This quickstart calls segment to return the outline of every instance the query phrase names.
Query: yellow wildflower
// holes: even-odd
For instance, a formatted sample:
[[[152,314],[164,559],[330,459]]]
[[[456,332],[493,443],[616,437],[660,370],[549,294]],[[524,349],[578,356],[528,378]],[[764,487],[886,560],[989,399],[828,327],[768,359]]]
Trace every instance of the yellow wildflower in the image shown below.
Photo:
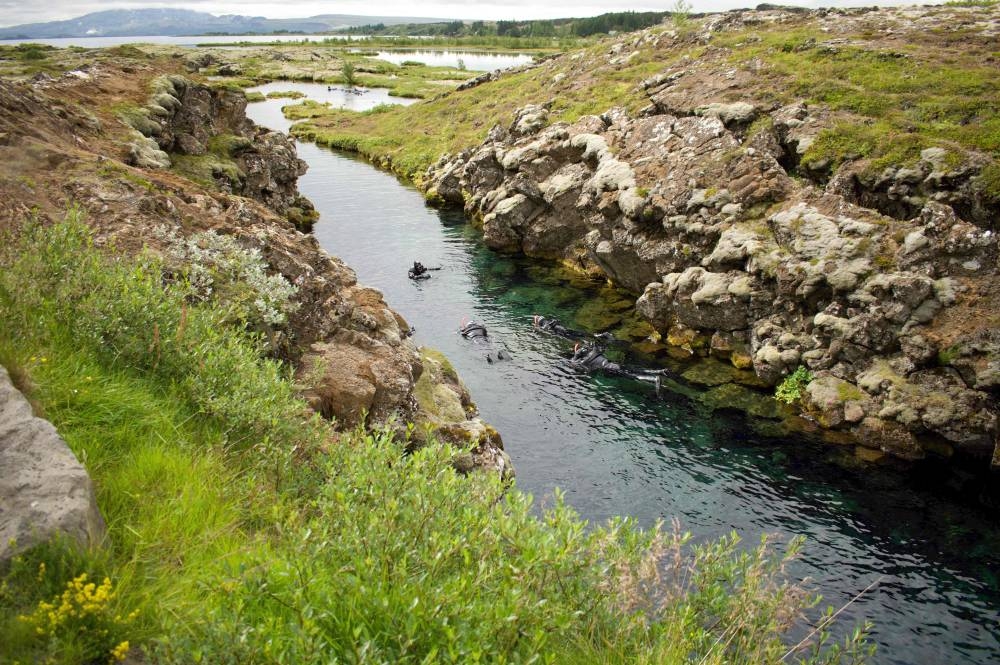
[[[128,641],[123,641],[114,648],[111,652],[111,658],[109,662],[123,661],[128,653],[130,646]]]

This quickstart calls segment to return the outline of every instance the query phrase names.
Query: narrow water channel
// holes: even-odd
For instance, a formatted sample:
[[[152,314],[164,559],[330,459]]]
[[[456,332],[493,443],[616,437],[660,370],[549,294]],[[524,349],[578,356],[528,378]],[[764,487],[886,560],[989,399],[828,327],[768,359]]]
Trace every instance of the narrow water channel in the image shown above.
[[[419,192],[359,160],[310,144],[299,144],[299,154],[310,166],[299,187],[322,214],[314,232],[324,248],[353,266],[361,282],[382,289],[388,303],[416,327],[415,341],[444,351],[467,384],[485,419],[498,428],[517,470],[517,486],[544,503],[558,487],[581,515],[596,522],[614,515],[631,515],[644,524],[676,518],[701,541],[735,531],[752,543],[762,534],[805,535],[808,543],[792,574],[810,577],[824,597],[823,605],[841,606],[876,579],[878,585],[843,612],[835,633],[843,635],[864,619],[874,621],[879,663],[1000,663],[1000,532],[995,515],[963,497],[933,469],[907,473],[860,464],[845,464],[835,449],[805,440],[768,438],[758,433],[760,423],[728,408],[708,408],[698,391],[656,393],[649,385],[577,374],[566,366],[569,343],[533,331],[530,316],[538,313],[586,326],[609,301],[598,286],[578,282],[539,262],[496,254],[484,247],[461,214],[427,208]],[[510,360],[492,364],[455,332],[464,316],[482,321],[511,352]],[[287,99],[251,104],[247,113],[258,123],[283,131],[289,127],[279,110]],[[414,260],[442,268],[422,284],[409,281],[405,271]]]

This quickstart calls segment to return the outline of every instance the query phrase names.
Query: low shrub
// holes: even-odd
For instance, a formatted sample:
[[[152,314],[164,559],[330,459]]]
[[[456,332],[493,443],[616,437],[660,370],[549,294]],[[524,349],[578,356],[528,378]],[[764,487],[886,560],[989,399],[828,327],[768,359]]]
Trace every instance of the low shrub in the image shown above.
[[[162,645],[161,656],[178,660],[197,647],[213,662],[459,662],[643,662],[776,663],[789,648],[780,638],[815,601],[805,589],[784,580],[784,564],[798,549],[795,541],[781,557],[768,539],[746,550],[735,535],[693,548],[680,528],[640,530],[630,520],[614,520],[602,527],[590,528],[557,494],[554,505],[538,513],[528,495],[506,490],[497,478],[482,473],[463,478],[451,467],[453,452],[443,446],[429,446],[411,454],[387,432],[372,434],[358,431],[330,453],[328,480],[317,502],[317,513],[288,536],[289,548],[249,562],[227,579],[205,622],[181,640]],[[820,637],[798,652],[804,662],[860,662],[868,651],[860,634],[845,646],[808,655]]]
[[[775,396],[777,400],[787,404],[792,404],[800,400],[806,387],[814,378],[811,372],[805,366],[799,366],[794,372],[790,374],[776,387]]]
[[[112,366],[150,374],[178,387],[196,409],[229,423],[235,438],[250,438],[269,433],[294,440],[299,438],[295,425],[287,425],[287,414],[300,409],[286,380],[289,372],[278,363],[260,358],[266,346],[262,335],[243,332],[231,325],[256,321],[277,322],[292,308],[293,287],[282,279],[265,275],[259,256],[219,236],[197,237],[167,258],[189,261],[187,272],[148,256],[137,259],[108,256],[94,248],[90,231],[74,211],[66,219],[51,226],[28,222],[18,239],[7,242],[1,259],[4,269],[0,278],[0,300],[8,333],[52,345],[67,345],[88,350]],[[200,307],[194,300],[203,300],[213,292],[213,303]]]

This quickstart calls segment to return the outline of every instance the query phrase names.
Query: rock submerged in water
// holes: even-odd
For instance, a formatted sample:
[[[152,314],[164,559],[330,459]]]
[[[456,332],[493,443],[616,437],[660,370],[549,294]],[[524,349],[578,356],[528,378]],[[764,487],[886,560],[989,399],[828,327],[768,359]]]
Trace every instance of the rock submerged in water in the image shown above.
[[[0,564],[30,547],[55,538],[67,538],[84,546],[93,546],[101,543],[105,530],[104,521],[97,507],[92,483],[86,471],[50,422],[35,417],[28,401],[14,386],[6,369],[0,367],[0,498]]]

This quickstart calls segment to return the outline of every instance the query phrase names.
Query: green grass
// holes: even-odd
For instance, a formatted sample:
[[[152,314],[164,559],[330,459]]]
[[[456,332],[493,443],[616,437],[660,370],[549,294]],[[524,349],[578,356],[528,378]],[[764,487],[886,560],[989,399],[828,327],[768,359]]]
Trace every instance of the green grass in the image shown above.
[[[515,109],[530,103],[553,102],[551,121],[574,121],[583,115],[600,113],[619,105],[634,113],[649,102],[638,87],[641,80],[666,69],[683,58],[711,57],[722,66],[740,68],[751,62],[762,64],[750,87],[740,95],[767,105],[800,100],[835,111],[838,116],[804,155],[803,163],[826,163],[833,167],[848,159],[869,158],[871,171],[914,162],[925,147],[942,147],[957,155],[969,149],[1000,157],[1000,80],[990,62],[995,55],[987,38],[974,34],[958,36],[951,31],[932,32],[926,42],[905,44],[895,52],[874,45],[875,34],[838,35],[851,41],[831,47],[822,44],[831,37],[814,25],[781,25],[713,33],[709,49],[686,37],[657,47],[642,45],[636,58],[614,67],[607,62],[608,39],[577,52],[579,58],[549,71],[536,70],[509,76],[469,91],[449,93],[441,99],[397,110],[378,117],[331,111],[324,118],[317,114],[294,129],[298,136],[341,148],[353,149],[409,178],[417,177],[443,153],[454,153],[482,142],[492,123],[508,124]],[[561,71],[568,76],[557,84],[551,78]]]
[[[266,99],[276,99],[280,98],[295,99],[305,98],[306,94],[299,91],[275,91],[267,94]]]
[[[805,160],[829,159],[836,164],[857,154],[877,161],[873,168],[912,161],[922,148],[934,146],[967,148],[1000,155],[1000,118],[995,111],[1000,105],[1000,84],[982,49],[989,47],[978,34],[965,37],[962,52],[954,53],[950,48],[951,33],[943,33],[918,44],[905,45],[895,52],[863,44],[870,38],[862,33],[848,37],[861,45],[823,46],[830,36],[807,25],[794,29],[773,28],[722,33],[712,39],[715,46],[731,49],[729,61],[737,65],[754,60],[767,62],[767,75],[755,81],[750,93],[764,101],[791,102],[797,99],[854,115],[856,119],[842,122],[826,131],[805,156]]]
[[[589,39],[574,37],[514,37],[490,35],[488,36],[438,37],[411,37],[401,36],[381,37],[377,36],[364,40],[365,50],[385,48],[398,50],[408,48],[423,50],[432,47],[450,47],[473,51],[478,49],[487,52],[511,51],[516,52],[550,52],[569,49],[588,43]],[[328,48],[341,51],[346,47],[343,39],[330,38],[321,42],[305,41],[298,45],[287,42],[262,43],[258,42],[242,42],[241,45],[258,47],[267,46],[281,48],[296,46],[307,49]],[[231,43],[219,43],[206,42],[196,45],[200,47],[221,46],[235,46]]]
[[[45,417],[51,420],[91,474],[109,531],[104,548],[85,552],[60,542],[29,550],[0,572],[0,662],[106,663],[124,640],[157,663],[473,662],[775,663],[786,650],[783,633],[813,600],[801,588],[783,580],[784,558],[768,543],[744,548],[735,536],[693,547],[680,531],[642,530],[625,520],[590,526],[560,500],[537,512],[530,498],[484,472],[461,477],[451,466],[456,450],[434,443],[414,452],[387,431],[334,434],[294,397],[287,369],[263,356],[263,340],[229,323],[225,306],[195,302],[184,280],[164,281],[160,263],[97,250],[75,213],[50,227],[30,222],[16,236],[5,237],[0,254],[0,358]],[[114,595],[87,619],[38,634],[18,615],[31,615],[81,573],[113,585]],[[859,635],[842,646],[801,653],[805,663],[863,662],[868,651]]]
[[[496,82],[410,106],[381,111],[377,114],[307,107],[307,113],[297,112],[298,106],[286,107],[286,113],[293,119],[306,117],[308,121],[294,126],[292,132],[298,137],[333,147],[355,151],[407,178],[419,180],[420,175],[445,152],[454,153],[481,142],[494,123],[509,124],[516,109],[528,103],[541,103],[554,100],[551,121],[573,121],[584,115],[601,113],[613,106],[622,106],[635,113],[648,102],[643,93],[636,89],[637,82],[660,70],[673,59],[680,59],[684,53],[679,52],[663,60],[649,47],[643,47],[638,57],[619,67],[603,71],[592,81],[581,85],[568,76],[559,83],[553,83],[552,78],[560,69],[551,72],[539,69],[508,75]],[[602,58],[608,45],[602,44],[583,52],[589,57]]]
[[[60,548],[29,553],[6,574],[0,641],[7,645],[1,661],[41,662],[46,653],[60,662],[91,662],[98,654],[79,654],[75,636],[58,634],[41,641],[24,632],[17,614],[29,614],[38,602],[51,599],[53,591],[81,572],[113,577],[118,596],[115,603],[118,613],[140,612],[125,638],[140,644],[200,620],[205,585],[251,552],[265,547],[276,520],[290,515],[292,501],[300,501],[310,464],[291,470],[297,454],[304,461],[323,438],[318,424],[308,425],[303,406],[293,397],[282,367],[260,357],[260,341],[220,322],[221,312],[187,303],[182,287],[164,287],[155,264],[107,258],[91,246],[88,232],[72,217],[50,229],[31,225],[20,239],[6,238],[0,280],[0,309],[6,322],[0,337],[0,360],[20,381],[47,419],[51,420],[94,478],[99,505],[108,523],[109,539],[105,551],[82,553]],[[31,582],[40,562],[47,562],[50,576],[42,586]],[[52,564],[68,557],[76,562],[71,567]]]
[[[287,46],[279,49],[287,58],[279,61],[262,57],[255,51],[232,53],[242,69],[240,76],[212,82],[215,86],[234,87],[251,87],[261,82],[283,80],[387,88],[394,97],[431,98],[451,89],[475,74],[456,67],[433,67],[420,63],[408,63],[400,66],[373,56],[378,52],[357,53],[341,48],[315,47],[308,49]],[[300,95],[278,92],[266,96],[296,98]],[[314,59],[313,53],[322,53],[323,59]]]
[[[154,183],[143,177],[135,170],[126,168],[119,163],[108,160],[99,168],[97,172],[100,176],[111,179],[123,179],[146,190],[148,193],[155,193],[158,188]]]
[[[996,6],[1000,0],[949,0],[943,4],[947,6],[958,7],[968,7],[991,8]]]

